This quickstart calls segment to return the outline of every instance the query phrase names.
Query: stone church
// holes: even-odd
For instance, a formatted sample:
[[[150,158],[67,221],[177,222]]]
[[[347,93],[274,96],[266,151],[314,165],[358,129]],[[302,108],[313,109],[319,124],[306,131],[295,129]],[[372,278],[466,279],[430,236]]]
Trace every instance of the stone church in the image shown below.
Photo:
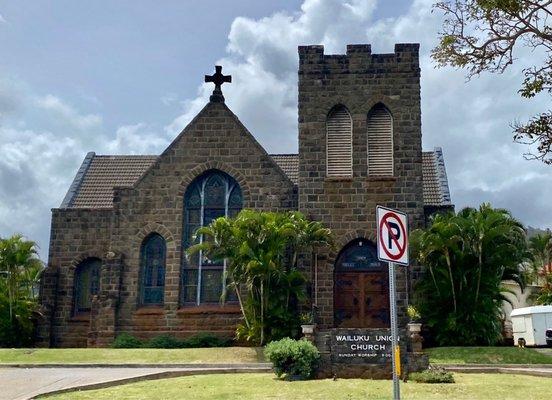
[[[317,311],[317,322],[320,332],[337,328],[389,328],[388,274],[386,265],[376,260],[376,204],[408,212],[410,229],[424,227],[429,214],[452,208],[442,151],[422,152],[419,44],[397,44],[391,54],[372,54],[370,45],[349,45],[345,55],[326,55],[323,46],[300,46],[298,78],[298,154],[269,154],[226,105],[220,85],[231,80],[217,67],[216,74],[205,78],[216,85],[209,102],[160,155],[86,155],[61,205],[53,209],[48,264],[42,279],[40,296],[44,317],[39,329],[41,345],[57,347],[107,346],[120,332],[128,332],[143,339],[166,333],[183,338],[203,331],[232,337],[241,315],[235,299],[230,297],[221,305],[224,263],[184,257],[184,250],[191,244],[194,230],[220,216],[232,216],[244,208],[275,211],[298,210],[331,228],[338,246],[301,262],[309,279],[311,300]],[[397,270],[399,326],[405,328],[405,310],[413,281],[419,276],[420,266]]]

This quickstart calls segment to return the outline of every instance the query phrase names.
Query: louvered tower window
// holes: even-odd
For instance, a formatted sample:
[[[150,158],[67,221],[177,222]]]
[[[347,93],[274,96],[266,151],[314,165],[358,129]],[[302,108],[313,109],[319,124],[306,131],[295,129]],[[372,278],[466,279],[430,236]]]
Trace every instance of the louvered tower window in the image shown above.
[[[338,105],[331,110],[328,116],[326,125],[327,131],[327,177],[352,177],[352,122],[351,117],[347,109],[343,105]]]
[[[393,123],[391,114],[384,105],[378,104],[372,108],[368,115],[367,127],[368,133],[368,176],[393,176]]]

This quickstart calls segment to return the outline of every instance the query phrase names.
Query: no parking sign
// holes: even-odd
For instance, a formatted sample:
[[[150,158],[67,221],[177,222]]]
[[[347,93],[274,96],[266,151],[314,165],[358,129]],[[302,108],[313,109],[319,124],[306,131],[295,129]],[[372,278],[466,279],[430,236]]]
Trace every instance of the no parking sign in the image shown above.
[[[386,208],[378,205],[376,209],[377,223],[377,251],[379,260],[388,262],[389,272],[389,281],[390,313],[391,330],[393,353],[392,361],[393,373],[393,400],[400,400],[400,389],[399,378],[401,371],[400,348],[398,344],[398,338],[399,334],[397,320],[396,286],[395,283],[395,264],[408,265],[409,260],[408,253],[408,219],[407,214],[399,211]]]
[[[408,219],[407,214],[396,210],[389,209],[378,205],[377,210],[377,230],[378,242],[377,251],[379,260],[404,265],[409,265],[408,246]]]

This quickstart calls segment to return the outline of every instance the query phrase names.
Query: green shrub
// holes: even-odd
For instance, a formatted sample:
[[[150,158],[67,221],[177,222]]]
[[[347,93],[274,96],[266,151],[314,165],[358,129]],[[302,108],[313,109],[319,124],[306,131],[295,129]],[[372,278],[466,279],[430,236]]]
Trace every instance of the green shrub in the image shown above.
[[[128,333],[120,333],[116,338],[112,344],[113,349],[114,348],[138,348],[143,347],[143,342],[135,337],[131,335]]]
[[[445,370],[441,368],[431,368],[421,372],[417,372],[409,374],[409,379],[418,383],[454,383],[455,381],[452,373]]]
[[[312,378],[318,365],[320,354],[317,348],[310,342],[306,340],[294,340],[289,338],[285,338],[278,341],[270,342],[265,349],[265,357],[273,363],[275,373],[279,377],[284,375],[288,378],[298,376],[304,379]]]
[[[227,347],[232,344],[232,340],[228,338],[222,338],[212,334],[206,333],[201,333],[186,339],[182,343],[182,347],[189,348],[200,348],[223,347]]]
[[[16,299],[12,304],[12,316],[10,319],[10,307],[8,298],[0,293],[0,347],[30,347],[35,341],[36,319],[39,318],[36,301],[24,299]]]
[[[182,341],[181,341],[174,337],[169,335],[159,335],[149,340],[144,346],[148,348],[171,349],[180,348],[184,347]]]

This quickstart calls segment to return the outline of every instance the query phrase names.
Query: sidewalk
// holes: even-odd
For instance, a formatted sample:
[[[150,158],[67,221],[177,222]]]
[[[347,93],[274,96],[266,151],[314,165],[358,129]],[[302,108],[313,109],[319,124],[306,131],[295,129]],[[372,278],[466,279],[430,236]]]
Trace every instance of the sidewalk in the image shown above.
[[[55,367],[49,366],[11,367],[0,366],[0,400],[25,400],[30,399],[41,394],[66,392],[78,388],[95,389],[143,380],[157,379],[191,375],[224,373],[270,372],[271,367],[268,363],[242,365],[238,364],[202,365],[183,367],[179,366],[163,367],[152,366],[148,367],[132,366],[119,367],[105,366],[100,367],[80,366],[71,366]]]

